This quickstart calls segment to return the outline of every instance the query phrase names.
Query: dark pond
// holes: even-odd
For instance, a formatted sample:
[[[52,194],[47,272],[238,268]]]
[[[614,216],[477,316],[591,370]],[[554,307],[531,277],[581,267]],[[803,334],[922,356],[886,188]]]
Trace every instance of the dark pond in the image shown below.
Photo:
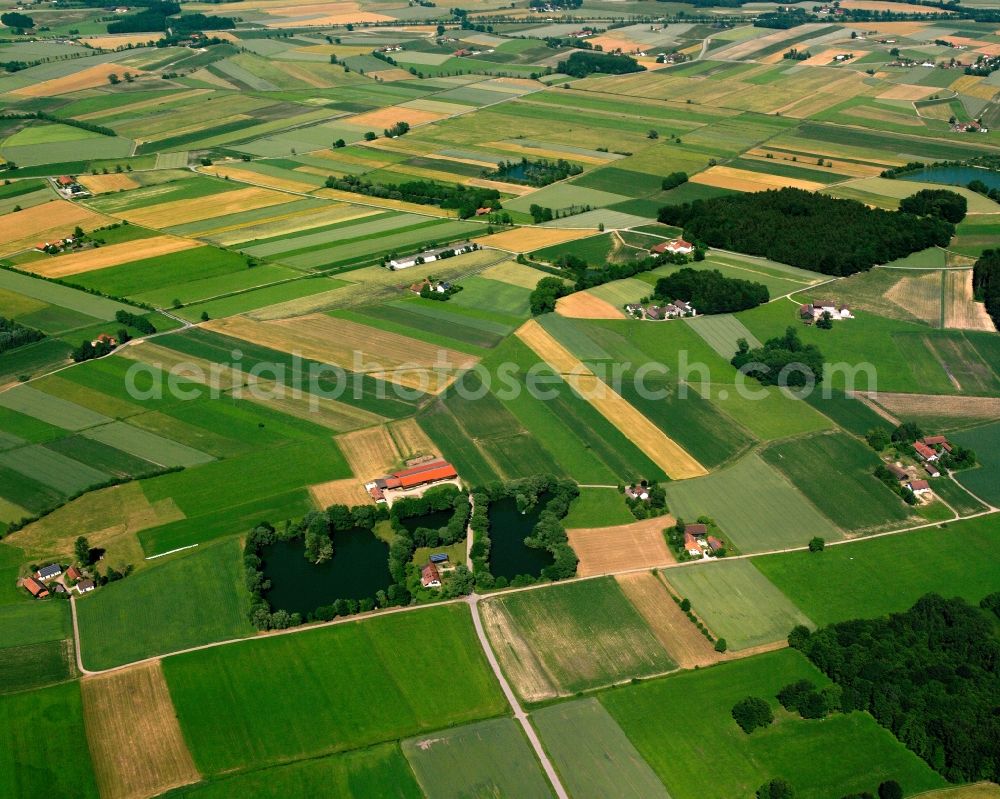
[[[504,577],[510,580],[519,575],[539,576],[543,568],[553,563],[554,559],[549,550],[531,548],[525,545],[523,539],[531,533],[552,494],[541,494],[533,509],[523,515],[518,511],[515,497],[508,497],[490,504],[488,512],[490,523],[490,572],[496,577]]]
[[[527,177],[527,165],[519,162],[509,164],[504,170],[504,178],[511,180],[525,180]]]
[[[272,586],[266,597],[273,610],[281,609],[306,615],[321,606],[332,604],[337,599],[361,599],[374,596],[378,590],[388,588],[393,582],[388,569],[388,545],[366,528],[334,532],[334,557],[326,562],[315,566],[304,557],[304,540],[279,541],[263,550],[264,576],[271,581]]]
[[[978,180],[984,183],[989,189],[1000,188],[1000,172],[968,166],[946,166],[927,169],[898,176],[901,179],[950,185],[965,186],[973,180]]]
[[[454,513],[454,509],[448,508],[443,510],[434,512],[420,516],[415,516],[399,520],[401,524],[411,533],[420,528],[424,528],[436,530],[447,525]]]

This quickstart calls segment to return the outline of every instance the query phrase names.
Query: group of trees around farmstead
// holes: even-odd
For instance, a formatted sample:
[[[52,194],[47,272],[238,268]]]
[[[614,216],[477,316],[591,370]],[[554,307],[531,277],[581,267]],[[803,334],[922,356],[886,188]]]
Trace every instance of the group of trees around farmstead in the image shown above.
[[[557,72],[577,78],[582,78],[594,73],[607,74],[621,74],[645,71],[645,67],[640,64],[633,58],[627,55],[616,55],[593,51],[589,52],[574,51],[567,60],[559,61],[556,68]]]
[[[973,273],[973,289],[976,300],[984,303],[987,312],[993,321],[995,326],[1000,330],[1000,249],[989,249],[984,251],[974,264]]]
[[[891,431],[882,426],[870,429],[866,434],[865,438],[870,447],[881,455],[891,448],[891,455],[898,459],[912,456],[912,446],[916,441],[925,438],[925,431],[914,421],[903,421]],[[950,451],[942,447],[937,447],[938,458],[936,462],[939,467],[949,471],[957,471],[977,466],[978,460],[975,451],[949,441]],[[876,474],[880,479],[884,479],[883,475]]]
[[[352,175],[346,175],[341,178],[329,175],[324,183],[327,188],[358,193],[369,196],[392,199],[456,210],[461,218],[474,217],[480,208],[488,207],[495,211],[501,207],[499,190],[465,186],[454,184],[443,184],[430,181],[419,180],[396,184],[375,182]]]
[[[0,315],[0,354],[43,339],[45,335],[42,331],[22,325],[14,320]]]
[[[696,269],[685,267],[656,281],[653,297],[664,302],[683,300],[693,305],[699,314],[731,313],[756,307],[769,301],[769,289],[761,283],[742,279],[725,277],[716,269]]]
[[[799,189],[786,188],[761,192],[730,195],[660,208],[658,221],[683,228],[687,240],[700,240],[711,246],[759,256],[831,275],[849,275],[930,247],[947,245],[954,232],[954,225],[938,216],[920,216],[910,213],[871,208],[855,200],[839,199]]]
[[[1000,612],[1000,592],[986,597],[978,608],[959,598],[945,599],[935,594],[924,595],[907,611],[881,618],[846,621],[812,632],[800,625],[789,636],[789,645],[801,651],[841,689],[840,702],[843,711],[863,710],[872,714],[878,722],[947,779],[954,782],[1000,781],[1000,763],[995,742],[1000,741],[1000,716],[997,712],[997,698],[1000,694],[1000,643],[995,632]]]
[[[622,483],[618,487],[619,491],[623,493],[626,504],[634,517],[638,519],[654,518],[665,514],[668,510],[666,499],[666,493],[663,487],[656,481],[647,482],[643,480],[636,486],[632,487],[640,492],[645,491],[648,496],[645,500],[640,497],[632,497],[625,493],[625,487]]]
[[[507,160],[499,162],[496,170],[485,172],[483,176],[488,179],[498,180],[506,182],[537,187],[542,187],[578,174],[582,173],[583,168],[564,159],[551,160],[547,159],[530,160],[523,156],[520,161],[513,161]]]
[[[945,189],[923,189],[900,201],[899,211],[921,216],[932,216],[940,218],[953,224],[958,224],[965,218],[968,206],[966,197],[955,192]]]
[[[575,576],[578,562],[577,555],[570,546],[562,520],[567,515],[570,505],[579,495],[579,488],[575,482],[550,475],[538,475],[532,477],[506,483],[492,482],[473,490],[472,496],[474,507],[470,525],[473,533],[471,556],[474,567],[476,587],[482,589],[503,588],[512,585],[519,586],[532,584],[540,580],[558,580]],[[524,539],[524,544],[530,548],[548,550],[553,557],[553,563],[543,568],[539,577],[531,575],[519,575],[509,582],[504,576],[496,577],[490,573],[490,504],[509,498],[515,499],[519,512],[524,513],[536,509],[539,503],[545,503],[534,527]]]
[[[788,327],[784,336],[769,339],[760,347],[751,349],[745,338],[738,339],[738,351],[731,360],[732,365],[745,374],[753,377],[763,384],[799,387],[820,383],[823,378],[824,357],[815,345],[802,343],[795,327]]]

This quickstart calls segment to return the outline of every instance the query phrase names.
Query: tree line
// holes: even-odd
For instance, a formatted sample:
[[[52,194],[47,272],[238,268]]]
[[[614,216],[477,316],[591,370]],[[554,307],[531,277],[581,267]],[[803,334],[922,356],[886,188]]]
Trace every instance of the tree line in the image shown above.
[[[703,241],[710,246],[761,256],[810,270],[832,275],[849,275],[933,246],[946,246],[954,232],[954,225],[942,218],[873,208],[855,200],[834,198],[800,189],[786,188],[777,190],[725,196],[661,208],[658,215],[659,222],[682,227],[686,238]]]
[[[1000,330],[1000,249],[988,249],[983,252],[979,259],[975,262],[973,270],[973,289],[976,300],[984,302],[985,308],[996,327]]]
[[[427,205],[434,205],[447,209],[457,209],[459,216],[464,219],[474,216],[479,208],[488,207],[494,210],[501,208],[499,190],[465,186],[454,184],[441,184],[426,180],[410,181],[401,184],[377,183],[350,174],[340,178],[331,175],[327,177],[324,185],[328,188],[358,193],[369,196],[392,199]]]
[[[564,159],[551,160],[545,159],[532,160],[522,157],[521,161],[513,161],[507,160],[498,162],[496,170],[485,172],[484,178],[537,187],[542,187],[575,175],[581,174],[583,170],[581,166],[572,163]]]
[[[726,277],[716,269],[706,270],[686,267],[656,281],[653,297],[664,302],[683,300],[693,305],[698,313],[709,314],[730,313],[753,308],[770,300],[768,287],[758,282]]]
[[[846,621],[812,632],[800,625],[789,636],[789,645],[801,651],[839,686],[842,710],[865,710],[944,777],[953,782],[1000,781],[1000,716],[997,712],[997,698],[1000,694],[1000,644],[995,633],[1000,604],[1000,592],[985,598],[978,609],[960,598],[945,599],[935,593],[923,596],[909,610],[882,618]]]
[[[568,59],[559,61],[555,71],[577,78],[582,78],[594,73],[609,74],[624,74],[645,71],[645,67],[641,65],[632,57],[625,55],[616,55],[593,51],[588,52],[574,51]]]
[[[25,345],[39,341],[45,338],[45,334],[41,331],[21,324],[10,318],[0,316],[0,354]]]

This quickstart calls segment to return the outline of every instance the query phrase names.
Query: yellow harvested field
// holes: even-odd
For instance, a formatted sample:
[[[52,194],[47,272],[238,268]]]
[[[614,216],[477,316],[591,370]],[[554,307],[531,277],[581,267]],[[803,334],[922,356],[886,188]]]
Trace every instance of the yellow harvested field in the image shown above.
[[[625,314],[607,301],[585,291],[568,295],[557,300],[556,311],[558,315],[570,318],[589,319],[618,319],[625,318]]]
[[[260,322],[241,316],[205,323],[206,328],[287,352],[296,352],[305,357],[345,368],[350,371],[382,375],[401,385],[422,388],[425,381],[439,372],[442,383],[453,371],[469,368],[479,361],[476,357],[397,334],[379,330],[351,321],[333,318],[324,314],[312,314],[295,318]]]
[[[65,76],[35,83],[12,91],[13,95],[32,97],[48,97],[107,85],[109,74],[120,74],[125,70],[119,65],[112,63],[105,63],[96,65]],[[142,75],[143,71],[134,68],[127,70],[138,76]]]
[[[969,785],[942,789],[919,794],[919,799],[1000,799],[1000,786],[994,783],[983,782]]]
[[[263,188],[251,187],[190,199],[178,200],[120,212],[116,214],[134,224],[160,228],[193,222],[239,212],[281,204],[294,199],[285,194]]]
[[[244,242],[255,238],[284,235],[321,226],[366,217],[380,212],[376,209],[345,204],[331,203],[328,207],[319,212],[314,209],[301,210],[290,213],[282,213],[283,206],[275,206],[275,215],[253,221],[224,226],[199,232],[201,238],[211,238],[214,242],[225,245]]]
[[[929,22],[914,21],[880,22],[871,25],[874,29],[877,24],[877,33],[882,34],[889,34],[908,35],[920,32],[929,26]]]
[[[875,11],[887,11],[902,14],[929,14],[940,13],[934,9],[924,6],[904,3],[890,2],[886,0],[842,0],[841,7],[848,9],[855,9]]]
[[[146,239],[122,243],[26,263],[21,268],[46,278],[60,278],[110,267],[136,260],[179,252],[204,246],[199,242],[167,235],[161,235]]]
[[[335,440],[348,462],[355,477],[364,482],[391,472],[400,464],[401,457],[394,440],[385,425],[359,430],[337,436]]]
[[[319,17],[311,17],[307,19],[302,19],[299,24],[306,26],[328,26],[364,23],[393,22],[395,17],[369,12],[354,11],[356,12],[349,12],[329,14]],[[267,28],[284,28],[288,26],[288,21],[279,21],[264,23]],[[293,15],[301,17],[301,10]],[[355,5],[353,4],[331,4],[335,5]]]
[[[481,277],[529,289],[534,289],[541,278],[547,275],[534,268],[520,264],[512,260],[507,260],[483,271],[480,275]]]
[[[635,408],[589,370],[534,320],[530,320],[516,331],[516,335],[547,363],[563,376],[565,381],[627,437],[672,479],[683,479],[705,475],[707,471],[701,464]]]
[[[309,193],[315,190],[316,186],[310,183],[258,173],[226,164],[216,164],[209,167],[203,167],[198,170],[204,173],[210,174],[244,183],[249,183],[275,189]],[[293,199],[285,195],[285,201]]]
[[[644,50],[644,47],[638,45],[635,41],[625,38],[608,35],[601,35],[586,39],[590,44],[595,47],[599,45],[605,52],[612,52],[616,50],[620,50],[626,54],[634,54],[635,52]]]
[[[32,248],[38,244],[71,235],[75,226],[79,226],[86,230],[91,230],[112,223],[114,220],[102,214],[96,213],[81,205],[62,200],[56,200],[0,216],[0,255],[5,255]]]
[[[577,576],[583,577],[674,564],[675,559],[666,544],[663,530],[677,521],[669,515],[618,526],[595,528],[579,528],[567,530],[570,545],[579,557]],[[610,492],[618,489],[605,489]]]
[[[76,116],[78,120],[87,121],[120,114],[125,110],[129,113],[167,103],[173,103],[198,95],[209,93],[209,89],[200,88],[181,92],[168,93],[162,97],[157,97],[121,106],[116,106]]]
[[[389,423],[388,428],[397,448],[403,459],[409,459],[419,456],[432,455],[436,456],[440,454],[436,446],[419,425],[415,419],[411,418]]]
[[[972,270],[952,270],[944,272],[944,328],[996,332],[993,322],[985,308],[985,304],[974,300],[972,284]]]
[[[565,159],[569,157],[575,162],[590,164],[603,164],[613,159],[577,153],[570,154],[561,150],[521,146],[513,141],[501,140],[482,144],[482,146],[494,148],[505,152],[509,152],[530,157],[540,157],[554,159]]]
[[[897,84],[877,95],[877,99],[920,100],[940,90],[932,87],[904,84]]]
[[[322,398],[317,401],[310,395],[295,396],[292,391],[276,392],[268,392],[264,386],[260,397],[248,396],[248,400],[284,413],[327,428],[335,432],[344,432],[384,422],[384,418],[374,413],[332,399]]]
[[[517,253],[526,253],[593,235],[594,231],[581,229],[567,229],[524,226],[479,238],[476,242],[485,247],[493,247]],[[545,275],[539,274],[539,279]]]
[[[527,702],[535,702],[556,697],[559,693],[543,666],[539,658],[525,640],[517,633],[514,621],[500,602],[488,601],[479,604],[480,613],[494,651],[505,673],[516,688],[518,694]]]
[[[462,158],[443,155],[432,153],[423,157],[434,160],[440,160],[448,162],[457,162],[482,167],[483,169],[492,170],[496,169],[496,164],[486,160],[480,160],[468,158]],[[426,103],[433,103],[436,105],[446,105],[446,104],[433,101],[423,101]]]
[[[466,185],[482,188],[490,188],[495,189],[503,193],[519,196],[523,196],[538,190],[532,187],[505,182],[473,177],[466,180]]]
[[[826,168],[835,173],[860,177],[869,177],[878,176],[884,169],[883,165],[867,164],[856,163],[835,159],[823,159],[833,165]],[[785,160],[790,162],[791,155],[786,152],[766,147],[760,147],[749,150],[743,157],[751,160],[775,162]],[[766,157],[769,152],[772,156],[771,160]]]
[[[368,504],[373,501],[361,482],[355,477],[311,485],[308,489],[312,500],[317,509],[323,510],[332,505],[341,505],[354,506]]]
[[[423,205],[385,198],[371,197],[350,192],[327,188],[321,188],[312,192],[314,196],[347,202],[358,203],[363,202],[364,205],[416,213],[426,216],[445,217],[456,217],[458,212],[430,205]]]
[[[359,114],[346,120],[351,125],[375,131],[380,134],[383,130],[401,121],[407,122],[411,126],[432,122],[445,118],[447,114],[399,106],[389,107]]]
[[[824,66],[829,65],[838,54],[844,53],[843,48],[829,48],[820,51],[812,55],[799,63],[804,66]],[[777,54],[783,57],[782,53]]]
[[[714,166],[689,178],[695,183],[740,191],[752,192],[789,187],[813,191],[823,188],[825,184],[817,182],[755,172],[724,166]]]
[[[418,77],[401,68],[390,69],[375,71],[366,74],[372,78],[387,82],[407,80],[416,80]]]
[[[120,47],[124,47],[142,45],[156,41],[160,34],[146,33],[99,36],[84,37],[80,41],[89,46],[98,49],[115,50]]]
[[[952,83],[950,88],[957,92],[981,99],[989,100],[1000,91],[1000,87],[995,86],[984,83],[984,78],[980,76],[962,76]]]
[[[138,188],[140,184],[129,175],[124,173],[120,174],[94,175],[80,175],[77,181],[94,194],[98,194]]]
[[[102,799],[144,799],[200,780],[200,776],[184,740],[163,674],[160,660],[85,679],[81,683],[87,738]]]
[[[674,600],[658,574],[647,572],[619,576],[615,578],[622,590],[647,623],[655,636],[673,660],[683,669],[707,666],[718,662],[722,656],[690,620]]]
[[[882,296],[935,328],[939,326],[941,317],[941,271],[930,271],[904,277],[886,291]]]
[[[843,113],[849,116],[891,123],[897,125],[916,127],[925,127],[925,122],[913,113],[907,112],[902,113],[885,109],[860,106],[855,108],[845,109]]]

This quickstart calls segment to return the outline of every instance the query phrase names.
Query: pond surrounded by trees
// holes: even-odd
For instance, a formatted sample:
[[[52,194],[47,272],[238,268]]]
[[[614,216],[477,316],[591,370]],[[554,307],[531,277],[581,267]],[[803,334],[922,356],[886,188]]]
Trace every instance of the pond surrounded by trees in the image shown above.
[[[919,181],[947,185],[966,186],[974,180],[982,181],[989,189],[1000,189],[1000,172],[987,169],[968,166],[941,166],[898,175],[899,179],[914,181]]]
[[[333,536],[334,554],[331,559],[320,564],[313,564],[304,555],[305,544],[301,538],[276,542],[266,547],[262,555],[264,576],[271,582],[271,588],[265,595],[272,609],[300,613],[304,616],[339,599],[361,599],[374,597],[378,591],[387,589],[393,582],[388,567],[388,545],[366,529],[354,529],[335,532]]]
[[[541,514],[553,495],[547,492],[539,495],[534,507],[524,514],[518,511],[516,497],[510,496],[490,503],[488,513],[490,523],[489,534],[491,544],[489,556],[490,572],[496,577],[503,577],[510,581],[519,575],[539,576],[543,569],[555,562],[550,550],[531,548],[524,544],[524,538],[531,534]]]

